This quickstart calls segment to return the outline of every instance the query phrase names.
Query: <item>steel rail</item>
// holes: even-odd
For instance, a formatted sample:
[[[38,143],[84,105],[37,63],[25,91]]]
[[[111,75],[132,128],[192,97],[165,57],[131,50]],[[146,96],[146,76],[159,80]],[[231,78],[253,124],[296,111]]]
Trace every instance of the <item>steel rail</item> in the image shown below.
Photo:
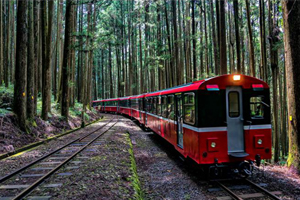
[[[84,139],[97,131],[101,129],[112,121],[114,120],[112,119],[104,125],[91,132],[86,135],[76,139],[57,149],[49,153],[34,161],[33,161],[25,166],[21,168],[16,170],[11,173],[0,178],[0,183],[1,183],[16,175],[30,167],[39,162],[47,158],[63,149],[72,144],[78,141],[80,141]]]
[[[245,183],[246,182],[253,186],[257,189],[263,192],[273,199],[278,200],[280,200],[280,198],[268,191],[260,186],[253,182],[248,179],[245,179]]]
[[[228,193],[230,194],[230,196],[237,200],[244,200],[242,198],[237,195],[231,190],[220,182],[218,181],[216,181],[217,184]]]
[[[67,159],[56,167],[50,171],[42,177],[32,184],[27,188],[20,193],[11,200],[19,200],[26,196],[28,194],[44,181],[46,179],[57,171],[62,167],[65,165],[77,155],[82,152],[85,148],[89,146],[93,143],[105,133],[109,131],[118,121],[118,118],[117,121],[110,127],[106,130],[101,133],[93,139],[87,144],[77,151]]]

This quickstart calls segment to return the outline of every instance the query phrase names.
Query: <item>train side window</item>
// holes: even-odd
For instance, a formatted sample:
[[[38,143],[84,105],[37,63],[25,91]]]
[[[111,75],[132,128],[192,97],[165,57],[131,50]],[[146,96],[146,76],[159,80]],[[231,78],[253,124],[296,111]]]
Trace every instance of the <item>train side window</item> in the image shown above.
[[[264,96],[258,96],[254,97],[250,97],[250,110],[251,118],[254,119],[264,119],[264,109],[265,111],[264,107],[269,105],[265,104],[267,103],[264,103]]]
[[[238,117],[240,116],[240,112],[239,97],[239,93],[237,92],[229,92],[228,97],[228,102],[229,106],[228,104],[229,110],[229,117]]]
[[[194,125],[195,123],[195,94],[193,93],[186,93],[188,94],[184,94],[184,122],[190,124]]]
[[[148,112],[151,113],[153,112],[152,107],[153,109],[153,98],[151,98],[153,97],[149,98],[148,105]]]
[[[156,110],[157,106],[156,103],[157,105],[157,97],[153,97],[152,109],[152,113],[155,114],[156,114]]]
[[[157,97],[157,115],[161,116],[161,97]]]
[[[172,120],[174,120],[174,95],[169,95],[168,98],[168,104],[167,108],[168,118]]]
[[[148,98],[146,98],[145,101],[144,107],[146,112],[150,112],[149,107],[150,103],[150,99]]]
[[[168,97],[164,96],[162,98],[162,116],[166,118],[167,116],[167,98]]]

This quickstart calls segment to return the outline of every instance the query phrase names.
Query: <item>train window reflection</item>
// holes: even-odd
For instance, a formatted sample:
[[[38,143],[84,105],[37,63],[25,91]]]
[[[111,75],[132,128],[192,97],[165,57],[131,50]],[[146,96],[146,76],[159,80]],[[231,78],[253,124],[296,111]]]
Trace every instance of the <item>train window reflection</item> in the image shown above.
[[[190,124],[195,124],[195,94],[193,93],[187,93],[189,94],[184,94],[184,122]]]
[[[168,109],[167,114],[168,112],[168,118],[172,120],[174,120],[174,95],[170,95],[169,97],[168,95]]]
[[[239,97],[239,93],[237,92],[231,92],[228,94],[229,108],[229,116],[232,117],[238,117],[240,114]]]
[[[162,102],[162,115],[163,117],[167,117],[167,98],[168,97],[164,96],[161,98]]]
[[[263,102],[264,98],[263,96],[259,96],[255,97],[250,97],[250,108],[251,118],[254,119],[263,119],[264,117],[264,109],[265,103]]]

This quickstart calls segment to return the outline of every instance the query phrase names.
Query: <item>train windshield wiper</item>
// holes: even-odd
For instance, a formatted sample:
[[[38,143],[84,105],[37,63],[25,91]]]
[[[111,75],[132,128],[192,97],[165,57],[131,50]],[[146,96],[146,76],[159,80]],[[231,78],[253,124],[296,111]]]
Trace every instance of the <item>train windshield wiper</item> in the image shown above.
[[[269,107],[271,106],[266,103],[262,101],[261,102],[261,103],[268,107]]]

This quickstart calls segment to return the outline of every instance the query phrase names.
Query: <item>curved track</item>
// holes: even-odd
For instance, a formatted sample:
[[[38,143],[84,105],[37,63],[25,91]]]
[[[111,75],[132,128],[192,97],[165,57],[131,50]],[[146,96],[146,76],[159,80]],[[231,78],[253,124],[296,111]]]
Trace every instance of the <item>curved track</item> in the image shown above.
[[[57,149],[34,161],[19,169],[14,171],[6,176],[0,178],[0,184],[7,182],[13,183],[17,183],[21,179],[21,175],[32,168],[37,166],[48,160],[52,160],[51,156],[55,155],[56,156],[62,155],[65,156],[64,152],[71,152],[71,154],[66,157],[60,157],[64,159],[60,162],[53,162],[54,166],[48,171],[40,177],[35,178],[30,185],[26,185],[23,190],[19,191],[13,196],[9,196],[9,198],[14,200],[21,199],[25,197],[48,178],[68,163],[89,146],[91,145],[104,134],[112,128],[118,121],[118,117],[115,119],[113,119],[108,122],[95,130],[89,133],[82,137],[76,139]],[[5,188],[11,189],[5,185],[0,185],[1,191],[5,191]],[[78,148],[73,151],[73,153],[70,149]],[[47,162],[50,163],[52,162]],[[0,197],[1,199],[1,194]]]

